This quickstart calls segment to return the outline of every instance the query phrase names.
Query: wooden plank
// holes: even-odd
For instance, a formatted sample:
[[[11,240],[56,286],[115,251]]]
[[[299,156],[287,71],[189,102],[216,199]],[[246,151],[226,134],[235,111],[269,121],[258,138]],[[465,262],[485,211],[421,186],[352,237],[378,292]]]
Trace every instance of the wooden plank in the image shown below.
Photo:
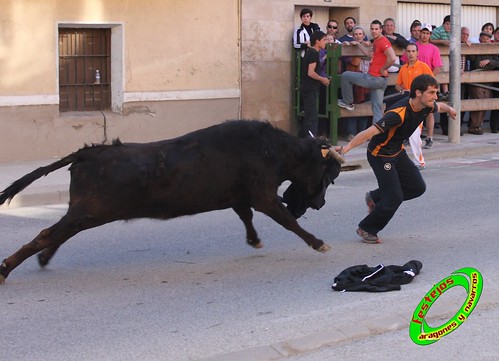
[[[461,111],[486,111],[488,110],[499,109],[499,98],[490,98],[486,99],[465,99],[461,100]],[[345,109],[340,109],[340,114],[341,118],[355,117],[362,116],[371,116],[373,115],[370,102],[367,103],[355,104],[355,108],[352,112]]]

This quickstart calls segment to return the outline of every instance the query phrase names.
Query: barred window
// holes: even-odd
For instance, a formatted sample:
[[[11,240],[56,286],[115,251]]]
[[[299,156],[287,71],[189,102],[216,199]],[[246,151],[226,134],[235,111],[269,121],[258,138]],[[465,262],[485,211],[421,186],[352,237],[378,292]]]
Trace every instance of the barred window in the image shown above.
[[[75,111],[91,111],[109,109],[111,105],[111,29],[87,28],[59,28],[59,108],[60,112]]]

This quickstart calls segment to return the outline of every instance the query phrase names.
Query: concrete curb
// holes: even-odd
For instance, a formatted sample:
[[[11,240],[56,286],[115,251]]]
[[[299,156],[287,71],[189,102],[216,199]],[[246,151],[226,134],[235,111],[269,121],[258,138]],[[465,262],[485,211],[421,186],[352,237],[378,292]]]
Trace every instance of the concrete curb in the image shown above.
[[[334,329],[329,329],[319,332],[301,337],[280,342],[273,344],[251,348],[244,350],[211,356],[207,358],[198,359],[200,361],[231,361],[235,360],[242,361],[273,361],[314,351],[322,347],[347,342],[391,332],[407,329],[409,338],[409,325],[414,309],[408,310],[404,314],[400,313],[374,319],[365,320],[363,323],[355,324],[350,323],[337,325]],[[431,307],[431,317],[427,317],[428,321],[438,321],[450,319],[453,315],[452,309],[458,309],[461,305],[461,300],[444,303],[437,303]],[[478,310],[486,310],[499,305],[499,289],[496,284],[493,288],[488,287],[484,292],[474,312]],[[464,322],[463,327],[467,327]]]

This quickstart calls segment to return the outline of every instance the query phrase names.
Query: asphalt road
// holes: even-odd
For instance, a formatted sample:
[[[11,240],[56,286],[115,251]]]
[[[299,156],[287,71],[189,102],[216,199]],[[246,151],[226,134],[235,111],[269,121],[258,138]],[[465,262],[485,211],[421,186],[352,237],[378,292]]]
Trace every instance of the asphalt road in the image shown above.
[[[255,226],[265,247],[257,250],[245,245],[243,225],[231,209],[166,221],[144,220],[113,223],[77,234],[63,246],[47,268],[41,272],[34,258],[28,260],[12,273],[0,289],[0,314],[2,329],[0,360],[176,360],[337,360],[420,359],[439,359],[453,355],[449,350],[454,347],[474,347],[476,360],[499,358],[497,335],[499,292],[497,260],[499,154],[431,161],[423,174],[429,188],[421,198],[403,204],[389,226],[379,234],[384,243],[377,245],[363,245],[355,233],[356,225],[366,211],[363,198],[366,191],[375,187],[375,178],[369,169],[342,173],[328,192],[326,205],[319,211],[310,211],[299,221],[302,226],[332,246],[332,252],[320,254],[307,247],[303,241],[261,214],[255,214]],[[437,282],[457,269],[468,266],[477,268],[484,276],[484,292],[476,310],[460,328],[434,345],[422,347],[411,343],[407,329],[413,311],[426,292]],[[346,267],[359,264],[403,264],[413,259],[423,262],[423,272],[400,291],[383,293],[340,293],[330,290],[334,277]],[[1,257],[7,256],[34,237],[41,230],[56,222],[65,212],[65,205],[6,209],[0,211],[0,225],[2,232]],[[429,321],[437,325],[453,314],[465,297],[464,289],[455,288],[442,296],[428,314]]]

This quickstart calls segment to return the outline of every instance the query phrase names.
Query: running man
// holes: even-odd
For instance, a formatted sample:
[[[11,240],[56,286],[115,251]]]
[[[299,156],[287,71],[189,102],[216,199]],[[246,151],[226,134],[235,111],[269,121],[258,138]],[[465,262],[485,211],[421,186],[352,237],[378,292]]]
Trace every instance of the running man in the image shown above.
[[[399,103],[398,106],[386,112],[380,120],[365,130],[359,133],[344,147],[336,147],[336,150],[343,154],[371,139],[368,145],[367,154],[368,161],[378,181],[378,189],[366,193],[366,201],[369,213],[359,224],[357,233],[365,243],[380,243],[378,234],[389,222],[402,202],[419,197],[426,191],[426,185],[419,170],[409,158],[403,146],[403,141],[411,136],[417,128],[429,114],[437,112],[447,112],[454,120],[457,114],[455,109],[443,103],[436,103],[439,85],[436,79],[430,75],[424,74],[416,77],[412,82],[409,97]]]

